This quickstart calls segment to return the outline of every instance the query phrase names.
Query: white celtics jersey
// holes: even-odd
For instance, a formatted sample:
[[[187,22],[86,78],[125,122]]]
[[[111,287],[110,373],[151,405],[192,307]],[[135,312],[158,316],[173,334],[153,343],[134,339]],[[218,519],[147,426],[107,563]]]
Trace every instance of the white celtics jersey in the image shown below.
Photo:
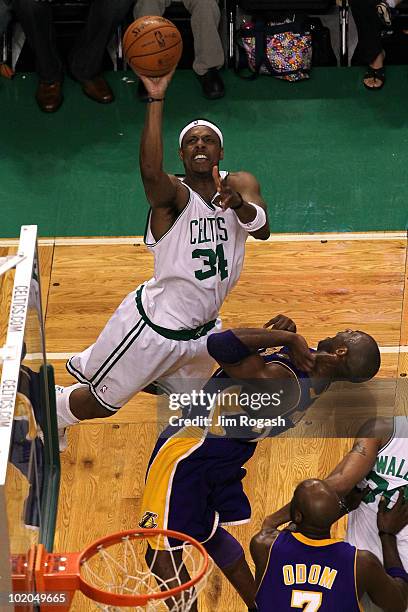
[[[220,308],[226,297],[238,280],[243,266],[245,244],[248,234],[238,223],[236,213],[229,209],[223,211],[219,208],[205,202],[201,196],[187,186],[191,195],[187,204],[167,233],[156,242],[151,231],[149,215],[144,242],[154,255],[154,276],[145,285],[142,296],[142,303],[148,318],[157,325],[170,329],[193,329],[217,318]],[[227,172],[220,172],[222,179],[226,176]]]
[[[372,470],[358,487],[363,488],[367,485],[371,488],[371,492],[360,505],[358,509],[350,513],[348,518],[347,541],[359,548],[368,550],[375,554],[383,562],[382,550],[377,527],[377,510],[382,495],[388,502],[388,507],[392,507],[397,499],[399,490],[403,489],[408,500],[408,417],[394,417],[394,431],[390,440],[378,453],[376,463]],[[405,569],[408,571],[408,525],[397,536],[398,550]]]

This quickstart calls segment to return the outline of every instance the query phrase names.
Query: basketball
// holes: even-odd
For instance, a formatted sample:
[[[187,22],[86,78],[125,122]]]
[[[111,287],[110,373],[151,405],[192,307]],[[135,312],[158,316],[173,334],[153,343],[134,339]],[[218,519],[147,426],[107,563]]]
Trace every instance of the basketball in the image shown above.
[[[174,24],[165,18],[157,16],[146,16],[136,20],[126,30],[123,41],[124,54],[127,62],[136,73],[151,77],[164,75],[170,72],[178,63],[181,57],[183,45],[180,33]]]

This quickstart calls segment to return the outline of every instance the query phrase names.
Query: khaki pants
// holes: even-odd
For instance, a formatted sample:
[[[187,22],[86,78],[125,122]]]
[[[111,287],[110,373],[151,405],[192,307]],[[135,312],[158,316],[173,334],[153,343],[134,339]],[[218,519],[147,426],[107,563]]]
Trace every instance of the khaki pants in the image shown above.
[[[194,38],[195,60],[194,58],[193,69],[199,76],[205,74],[209,69],[214,67],[219,68],[224,64],[224,54],[222,45],[218,30],[220,19],[220,11],[217,0],[182,0],[185,7],[191,14],[191,26]],[[167,7],[171,4],[171,0],[137,0],[134,10],[134,15],[135,19],[143,16],[154,15],[162,15]]]

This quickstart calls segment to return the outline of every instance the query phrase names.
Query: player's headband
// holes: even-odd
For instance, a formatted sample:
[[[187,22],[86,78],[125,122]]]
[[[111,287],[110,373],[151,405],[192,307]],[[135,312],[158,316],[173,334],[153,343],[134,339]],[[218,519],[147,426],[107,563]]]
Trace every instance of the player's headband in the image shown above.
[[[223,137],[222,133],[218,127],[214,124],[205,120],[199,119],[193,121],[183,128],[184,129],[180,132],[179,139],[179,145],[181,149],[183,139],[186,133],[191,129],[198,126],[204,126],[208,127],[214,131],[218,136],[220,140],[221,146],[223,148]]]

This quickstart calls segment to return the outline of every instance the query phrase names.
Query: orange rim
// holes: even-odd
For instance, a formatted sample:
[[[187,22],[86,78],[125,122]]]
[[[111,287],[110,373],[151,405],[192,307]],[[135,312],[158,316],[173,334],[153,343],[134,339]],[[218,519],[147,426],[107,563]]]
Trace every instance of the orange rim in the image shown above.
[[[197,584],[205,575],[208,569],[209,562],[207,553],[203,545],[190,536],[176,531],[155,528],[153,529],[142,529],[130,530],[114,533],[99,539],[94,542],[82,551],[78,560],[80,566],[90,558],[99,552],[99,547],[107,547],[118,542],[127,537],[145,539],[151,536],[161,535],[178,539],[195,547],[200,553],[202,557],[202,565],[194,578],[183,584],[166,591],[162,591],[152,594],[128,595],[111,593],[100,589],[87,582],[81,575],[79,576],[80,590],[90,598],[101,603],[116,605],[143,605],[152,600],[159,600],[173,597]]]

